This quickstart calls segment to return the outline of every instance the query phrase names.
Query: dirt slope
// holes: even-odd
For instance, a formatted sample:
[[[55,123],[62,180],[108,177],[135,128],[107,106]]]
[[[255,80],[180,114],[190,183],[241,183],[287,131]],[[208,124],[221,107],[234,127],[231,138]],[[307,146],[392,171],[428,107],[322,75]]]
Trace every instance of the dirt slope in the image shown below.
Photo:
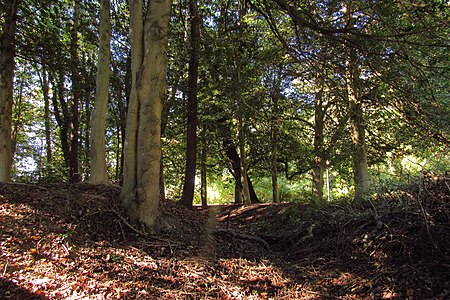
[[[50,185],[14,184],[0,184],[0,299],[446,299],[450,298],[450,194],[447,177],[420,185],[420,189],[389,194],[374,200],[366,209],[353,210],[346,206],[331,206],[319,210],[295,204],[264,204],[247,207],[213,206],[207,209],[188,210],[171,201],[161,202],[161,209],[164,219],[173,227],[165,233],[150,235],[142,227],[128,219],[118,205],[119,187],[106,186],[55,184]]]

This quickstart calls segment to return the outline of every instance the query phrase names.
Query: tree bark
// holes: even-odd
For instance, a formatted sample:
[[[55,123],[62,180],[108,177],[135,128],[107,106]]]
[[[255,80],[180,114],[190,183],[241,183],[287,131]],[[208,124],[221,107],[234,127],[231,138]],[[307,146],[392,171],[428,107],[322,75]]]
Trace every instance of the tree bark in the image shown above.
[[[51,128],[50,111],[49,88],[49,82],[46,68],[44,64],[42,66],[42,84],[43,88],[44,108],[44,125],[45,129],[46,159],[46,165],[47,163],[46,169],[48,169],[52,162],[53,155],[52,150]]]
[[[71,115],[71,129],[69,163],[69,181],[73,183],[80,181],[78,154],[79,150],[79,103],[81,96],[81,82],[79,72],[78,45],[78,29],[80,9],[80,5],[79,0],[74,0],[74,8],[73,25],[71,29],[70,55],[71,57],[70,70],[71,68],[72,92]]]
[[[64,163],[65,168],[68,169],[69,164],[70,148],[69,137],[70,115],[69,109],[64,97],[65,92],[64,89],[64,82],[65,78],[63,70],[59,70],[53,77],[53,86],[55,87],[55,91],[53,94],[52,101],[55,119],[57,124],[59,128],[59,133],[61,144],[61,148],[63,153]]]
[[[365,129],[360,91],[360,85],[359,75],[360,71],[358,67],[358,52],[347,42],[345,45],[345,76],[349,115],[351,130],[352,147],[353,155],[353,172],[355,195],[355,200],[358,201],[362,200],[369,190],[369,176],[367,158],[367,153],[365,139]],[[343,11],[346,16],[347,26],[351,27],[355,24],[355,20],[350,12],[351,12],[351,3],[343,5]]]
[[[12,132],[12,114],[14,87],[15,49],[15,37],[18,0],[4,0],[3,9],[0,14],[4,17],[3,25],[1,29],[0,46],[0,182],[7,182],[11,181],[12,154],[13,156],[11,130]]]
[[[241,162],[241,170],[242,174],[241,178],[242,182],[243,200],[245,205],[249,205],[252,203],[251,198],[249,186],[249,183],[247,171],[246,155],[245,146],[245,131],[243,122],[242,115],[239,115],[238,122],[239,142],[239,146]]]
[[[181,203],[188,208],[192,208],[195,184],[197,157],[197,134],[198,112],[198,98],[197,100],[198,83],[199,47],[200,37],[199,24],[200,22],[198,14],[197,0],[189,0],[189,9],[191,17],[191,49],[188,73],[188,88],[187,111],[187,136],[186,158],[185,179],[184,183]]]
[[[221,128],[222,142],[226,155],[230,162],[232,167],[233,174],[232,174],[235,179],[235,204],[238,205],[242,204],[242,183],[241,179],[242,175],[241,170],[241,163],[240,158],[235,145],[232,138],[230,129],[226,118],[218,119],[219,127]]]
[[[132,86],[127,121],[124,164],[124,184],[121,195],[123,204],[132,218],[145,224],[152,229],[157,230],[165,224],[157,222],[159,218],[159,189],[161,146],[161,121],[162,103],[166,95],[166,90],[168,27],[171,3],[169,0],[149,1],[144,9],[142,0],[130,0],[130,17],[132,52]],[[144,10],[146,14],[144,20]]]
[[[318,202],[323,202],[324,174],[325,169],[326,165],[326,160],[324,146],[324,124],[325,112],[323,106],[323,79],[318,75],[316,84],[317,86],[315,93],[314,112],[314,158],[312,168],[312,191],[313,195]]]
[[[280,202],[280,198],[278,182],[278,136],[279,108],[278,103],[280,96],[281,74],[281,67],[278,75],[275,79],[273,83],[272,102],[272,114],[270,122],[271,130],[270,142],[271,144],[271,168],[272,190],[272,202],[276,203]]]
[[[221,129],[222,141],[225,152],[228,159],[229,159],[232,166],[233,176],[235,179],[235,204],[238,205],[242,204],[242,179],[241,179],[243,175],[241,171],[241,159],[238,153],[235,145],[232,138],[230,129],[226,118],[222,118],[218,120],[218,122]],[[249,192],[250,202],[253,203],[260,203],[251,181],[247,174],[247,179]]]
[[[207,141],[205,137],[203,137],[201,143],[202,141],[201,160],[201,199],[202,207],[206,207],[208,206],[207,195],[207,153],[208,145]]]
[[[362,104],[358,96],[358,87],[357,82],[358,74],[356,66],[356,55],[355,50],[349,48],[349,53],[346,65],[346,79],[348,102],[348,107],[350,115],[351,134],[353,154],[353,165],[355,197],[355,200],[359,201],[362,200],[369,190],[369,177],[366,146],[365,139],[365,127],[363,119],[363,115]]]
[[[110,0],[101,0],[100,15],[100,41],[97,66],[96,91],[96,96],[92,118],[92,123],[91,149],[90,153],[91,161],[90,176],[89,180],[93,183],[109,183],[107,168],[106,155],[106,142],[105,138],[106,132],[106,125],[107,109],[109,94],[108,92],[109,88],[110,64],[111,60],[110,47],[111,28],[110,17]]]

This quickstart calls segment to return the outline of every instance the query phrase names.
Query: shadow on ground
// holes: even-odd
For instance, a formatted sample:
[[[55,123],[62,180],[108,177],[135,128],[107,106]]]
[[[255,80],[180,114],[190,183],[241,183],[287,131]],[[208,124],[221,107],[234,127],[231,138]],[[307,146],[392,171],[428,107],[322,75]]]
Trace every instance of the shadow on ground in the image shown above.
[[[356,215],[343,208],[329,207],[311,217],[305,206],[291,204],[259,205],[248,207],[213,207],[197,211],[188,210],[173,201],[162,201],[161,214],[171,227],[169,231],[156,235],[147,234],[144,228],[128,219],[118,205],[119,188],[110,186],[55,184],[50,185],[0,184],[0,232],[2,257],[0,263],[6,290],[14,300],[26,291],[37,297],[44,295],[50,299],[100,298],[121,299],[383,299],[444,299],[449,296],[450,274],[448,212],[450,202],[448,192],[438,189],[431,200],[420,205],[392,200],[380,200],[376,218],[372,212]],[[421,209],[427,210],[428,216],[427,222],[422,218]]]

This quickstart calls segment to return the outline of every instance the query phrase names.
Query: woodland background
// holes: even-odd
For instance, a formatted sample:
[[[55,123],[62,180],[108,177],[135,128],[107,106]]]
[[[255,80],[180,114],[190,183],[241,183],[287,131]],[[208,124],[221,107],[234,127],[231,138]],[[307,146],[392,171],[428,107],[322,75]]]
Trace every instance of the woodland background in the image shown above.
[[[321,178],[327,175],[331,200],[351,196],[353,191],[354,145],[352,138],[352,109],[348,86],[356,93],[357,117],[364,129],[363,144],[366,149],[372,191],[406,183],[424,170],[445,170],[448,166],[449,101],[449,6],[445,1],[350,1],[351,14],[345,13],[346,5],[338,1],[308,1],[292,4],[298,12],[289,12],[288,2],[233,2],[227,1],[199,2],[197,12],[200,18],[194,18],[187,2],[174,1],[172,8],[169,34],[167,92],[162,115],[162,169],[167,197],[180,198],[185,177],[187,117],[194,106],[198,127],[196,202],[200,202],[200,186],[207,187],[209,203],[234,202],[236,169],[226,152],[231,143],[243,171],[247,172],[260,201],[308,201],[326,197],[326,185]],[[90,173],[91,128],[96,86],[97,63],[99,51],[99,1],[19,1],[16,37],[16,59],[12,129],[14,163],[13,180],[30,182],[53,182],[88,180]],[[108,181],[121,183],[126,114],[131,82],[131,71],[128,4],[123,1],[111,1],[111,71],[108,89],[109,100],[105,134]],[[198,88],[195,103],[188,103],[189,79],[189,62],[195,49],[198,57]],[[191,47],[191,24],[195,19],[199,30],[196,48]]]
[[[189,0],[162,1],[6,0],[0,3],[1,48],[0,112],[0,298],[9,299],[448,299],[450,295],[450,186],[449,169],[450,95],[449,65],[450,7],[448,1],[356,0],[265,1]],[[141,141],[135,149],[126,147],[139,126]],[[139,124],[127,120],[139,114]],[[153,94],[149,106],[145,94]],[[148,147],[154,152],[139,152]]]

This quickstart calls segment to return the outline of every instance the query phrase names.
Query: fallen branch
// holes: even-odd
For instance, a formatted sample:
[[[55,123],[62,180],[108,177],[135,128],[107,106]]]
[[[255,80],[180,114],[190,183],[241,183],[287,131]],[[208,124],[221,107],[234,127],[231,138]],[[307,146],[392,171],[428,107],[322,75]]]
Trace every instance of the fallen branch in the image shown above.
[[[228,229],[218,229],[213,232],[215,233],[225,233],[234,237],[247,240],[255,241],[261,244],[268,250],[270,250],[270,247],[268,243],[264,240],[256,236],[241,233]]]

